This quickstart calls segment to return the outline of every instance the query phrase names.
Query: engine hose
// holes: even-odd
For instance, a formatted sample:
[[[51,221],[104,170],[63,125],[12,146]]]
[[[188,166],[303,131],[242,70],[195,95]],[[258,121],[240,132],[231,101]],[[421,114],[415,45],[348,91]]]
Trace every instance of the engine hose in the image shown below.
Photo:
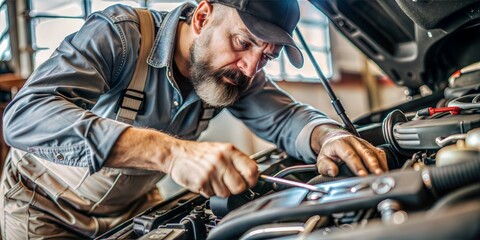
[[[382,123],[382,129],[383,135],[385,142],[389,144],[394,151],[405,156],[410,156],[412,152],[402,149],[400,146],[396,141],[395,137],[394,136],[394,128],[396,124],[398,124],[408,122],[408,119],[405,114],[401,111],[397,109],[388,114],[385,118]]]
[[[447,193],[454,189],[480,181],[480,157],[477,159],[453,165],[446,166],[442,167],[432,168],[428,170],[430,172],[431,186],[437,194],[442,194]]]
[[[475,183],[462,188],[461,188],[450,193],[435,203],[435,204],[428,212],[429,216],[439,212],[440,211],[445,209],[445,207],[449,207],[461,201],[474,197],[480,197],[480,183]]]

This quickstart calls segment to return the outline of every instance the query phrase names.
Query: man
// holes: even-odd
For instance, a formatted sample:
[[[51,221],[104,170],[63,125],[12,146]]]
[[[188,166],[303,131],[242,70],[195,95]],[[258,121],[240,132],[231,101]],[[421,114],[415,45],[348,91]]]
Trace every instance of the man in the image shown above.
[[[137,115],[133,126],[115,121],[116,104],[132,78],[139,50],[140,36],[137,17],[133,9],[118,5],[91,15],[80,31],[67,37],[48,61],[34,72],[25,86],[8,107],[5,116],[5,139],[13,148],[4,170],[2,182],[2,229],[5,239],[48,237],[67,238],[96,236],[161,200],[157,191],[152,189],[157,181],[168,173],[178,183],[192,191],[207,196],[217,195],[223,197],[239,193],[256,184],[258,173],[255,162],[230,144],[194,141],[205,128],[205,112],[213,109],[213,116],[225,107],[261,137],[275,143],[291,155],[309,162],[317,161],[319,173],[334,176],[339,172],[336,163],[345,162],[356,175],[363,176],[370,172],[378,175],[387,170],[384,153],[366,142],[351,135],[319,111],[295,101],[266,78],[262,69],[268,61],[278,56],[283,48],[293,64],[298,67],[303,64],[302,55],[290,36],[299,19],[299,5],[295,0],[257,1],[212,0],[200,2],[196,8],[190,4],[184,4],[167,15],[153,11],[156,35],[148,60],[149,67],[145,93],[144,111]]]

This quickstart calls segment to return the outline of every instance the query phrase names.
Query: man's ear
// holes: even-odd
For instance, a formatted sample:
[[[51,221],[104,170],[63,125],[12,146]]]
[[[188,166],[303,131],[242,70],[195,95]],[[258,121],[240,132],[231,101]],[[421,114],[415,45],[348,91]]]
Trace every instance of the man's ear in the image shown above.
[[[212,16],[213,7],[212,6],[208,1],[202,0],[199,4],[193,15],[192,20],[192,27],[195,34],[199,35],[201,31],[202,31],[206,24]]]

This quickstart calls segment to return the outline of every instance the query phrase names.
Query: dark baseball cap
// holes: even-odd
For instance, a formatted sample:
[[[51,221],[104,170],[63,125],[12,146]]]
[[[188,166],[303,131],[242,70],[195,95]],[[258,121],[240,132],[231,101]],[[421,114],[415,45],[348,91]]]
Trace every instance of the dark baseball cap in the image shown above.
[[[302,67],[304,62],[302,54],[292,38],[293,32],[300,18],[300,12],[297,0],[209,0],[210,3],[217,3],[231,7],[236,9],[243,22],[251,33],[256,37],[265,42],[285,46],[285,51],[291,63],[298,68]]]

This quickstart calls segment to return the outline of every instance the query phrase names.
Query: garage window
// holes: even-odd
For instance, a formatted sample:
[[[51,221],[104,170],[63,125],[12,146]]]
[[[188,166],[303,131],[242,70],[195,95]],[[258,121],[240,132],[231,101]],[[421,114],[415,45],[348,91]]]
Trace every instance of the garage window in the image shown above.
[[[92,12],[103,10],[109,6],[120,3],[134,7],[146,7],[157,10],[170,11],[185,1],[177,0],[138,1],[84,0],[28,0],[31,32],[34,64],[35,67],[47,60],[54,50],[67,35],[79,30],[88,15]],[[332,76],[332,63],[329,34],[328,33],[328,21],[326,17],[306,0],[300,0],[301,14],[302,18],[299,24],[299,28],[308,44],[312,52],[327,78]],[[304,67],[300,69],[296,69],[289,61],[284,53],[277,59],[269,63],[265,69],[268,75],[275,80],[294,81],[317,82],[319,81],[312,63],[307,57],[296,36],[294,38],[301,49],[305,59]]]
[[[11,59],[11,48],[10,43],[9,24],[7,8],[7,5],[5,0],[0,0],[0,61],[7,61]]]
[[[324,74],[327,78],[331,77],[333,73],[332,58],[330,44],[330,38],[328,28],[328,18],[321,12],[314,7],[307,0],[300,0],[299,3],[301,11],[301,18],[298,27]],[[293,35],[297,45],[302,51],[304,58],[304,66],[300,69],[295,68],[289,61],[287,56],[283,53],[278,59],[268,64],[265,69],[271,78],[275,80],[310,82],[320,82],[312,63],[308,57],[295,34]]]

